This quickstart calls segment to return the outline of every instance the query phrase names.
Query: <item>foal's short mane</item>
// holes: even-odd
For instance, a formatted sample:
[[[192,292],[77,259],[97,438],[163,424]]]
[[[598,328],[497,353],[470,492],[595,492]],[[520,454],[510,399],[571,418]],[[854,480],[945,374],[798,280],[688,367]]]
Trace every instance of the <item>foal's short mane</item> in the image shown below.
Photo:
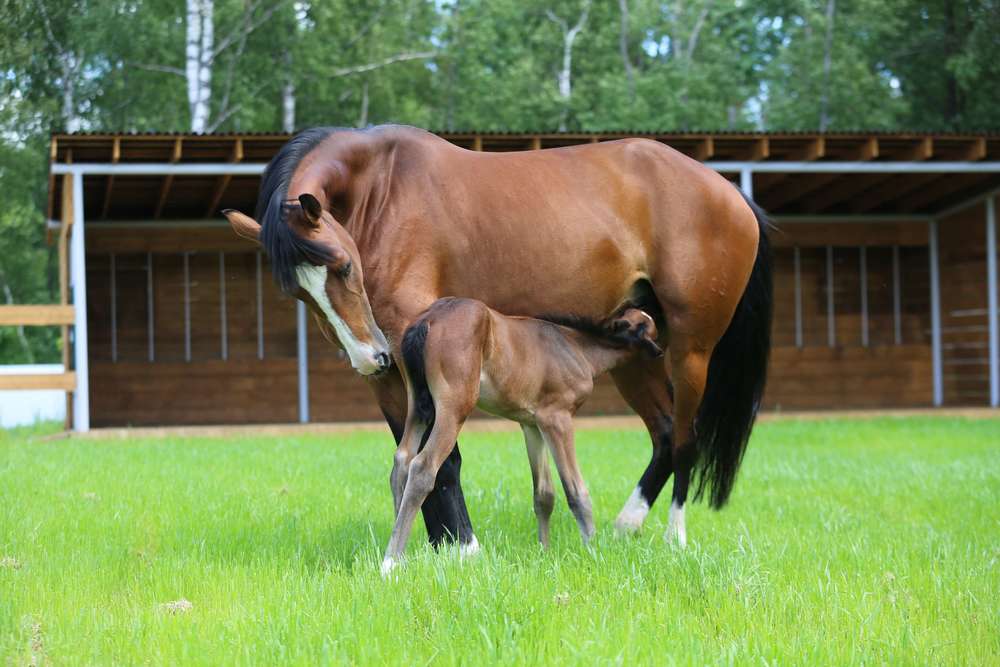
[[[601,321],[575,314],[544,314],[537,317],[538,319],[558,325],[573,329],[598,340],[600,342],[617,349],[634,346],[636,341],[629,331],[613,331],[609,325],[610,319],[606,321]]]
[[[321,127],[302,131],[286,143],[269,163],[263,175],[255,212],[255,216],[261,227],[260,241],[269,258],[274,279],[281,289],[287,293],[293,293],[298,287],[296,267],[304,262],[319,264],[332,260],[331,251],[322,244],[299,237],[287,223],[286,214],[288,208],[287,195],[289,184],[296,168],[303,158],[331,134],[341,128]]]

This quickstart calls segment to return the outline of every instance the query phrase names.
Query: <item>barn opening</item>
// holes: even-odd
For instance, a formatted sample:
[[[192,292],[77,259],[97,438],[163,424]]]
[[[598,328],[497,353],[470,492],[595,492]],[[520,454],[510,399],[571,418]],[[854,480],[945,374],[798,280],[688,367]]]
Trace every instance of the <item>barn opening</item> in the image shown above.
[[[359,420],[381,418],[368,388],[293,299],[283,296],[272,283],[266,257],[233,234],[218,211],[230,207],[252,212],[262,168],[289,136],[281,134],[170,135],[152,134],[60,134],[52,137],[49,213],[52,240],[67,225],[72,237],[67,254],[75,304],[73,420],[75,427],[138,425]],[[747,190],[776,219],[774,348],[765,408],[778,410],[975,405],[1000,405],[995,203],[1000,187],[1000,135],[867,133],[660,133],[647,135],[708,164]],[[443,133],[444,138],[471,150],[523,150],[611,140],[635,134],[495,134]],[[628,410],[606,380],[585,408],[589,414],[615,414]]]

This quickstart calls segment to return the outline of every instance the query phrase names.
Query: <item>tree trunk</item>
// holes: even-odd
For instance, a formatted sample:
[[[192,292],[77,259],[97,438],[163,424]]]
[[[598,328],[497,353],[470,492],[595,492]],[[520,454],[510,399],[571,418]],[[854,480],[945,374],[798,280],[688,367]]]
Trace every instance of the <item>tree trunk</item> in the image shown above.
[[[620,14],[620,23],[619,46],[624,70],[626,78],[628,97],[631,102],[635,99],[635,89],[634,70],[630,58],[628,50],[629,15],[628,4],[628,0],[619,0]]]
[[[835,0],[827,0],[826,13],[826,29],[824,51],[822,85],[820,103],[819,130],[822,132],[827,130],[830,124],[829,101],[829,92],[831,84],[832,54],[832,49],[835,13]]]
[[[211,90],[211,82],[214,40],[214,28],[213,24],[214,0],[186,0],[187,13],[186,36],[186,66],[185,71],[192,132],[201,133],[207,130],[209,121]]]
[[[369,103],[368,82],[364,81],[362,88],[361,105],[357,127],[362,128],[366,127],[368,124],[368,111]]]
[[[558,86],[559,96],[564,104],[560,119],[559,130],[565,131],[572,93],[572,50],[575,39],[585,26],[588,18],[590,6],[590,0],[584,0],[578,20],[573,27],[569,27],[568,23],[557,16],[551,11],[547,11],[548,18],[559,25],[563,31],[563,51],[562,66],[558,74]]]
[[[292,71],[292,61],[291,54],[286,52],[284,56],[285,78],[282,88],[282,127],[285,133],[293,133],[295,130],[295,120],[296,104],[294,79]]]

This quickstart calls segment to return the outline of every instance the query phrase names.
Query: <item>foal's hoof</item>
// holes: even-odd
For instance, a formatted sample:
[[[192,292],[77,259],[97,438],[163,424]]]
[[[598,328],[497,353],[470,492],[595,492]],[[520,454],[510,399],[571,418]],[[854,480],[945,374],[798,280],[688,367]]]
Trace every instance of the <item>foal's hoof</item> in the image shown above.
[[[381,564],[380,571],[382,578],[389,578],[393,570],[399,566],[398,561],[390,557],[385,557]]]

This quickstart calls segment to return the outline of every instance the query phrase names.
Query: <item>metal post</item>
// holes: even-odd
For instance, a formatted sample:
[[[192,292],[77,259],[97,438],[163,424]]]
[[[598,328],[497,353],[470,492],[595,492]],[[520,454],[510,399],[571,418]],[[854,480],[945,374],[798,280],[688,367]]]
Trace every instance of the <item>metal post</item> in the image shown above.
[[[828,347],[835,347],[836,343],[835,311],[834,300],[834,272],[833,247],[828,245],[826,248],[826,261],[827,317]]]
[[[110,314],[111,324],[111,358],[113,362],[117,362],[118,358],[117,339],[117,300],[116,277],[116,257],[115,253],[110,253],[110,292],[111,310]]]
[[[76,431],[84,432],[89,431],[90,425],[89,396],[89,372],[86,283],[83,190],[83,174],[78,172],[73,174],[73,216],[72,235],[70,244],[71,278],[74,312],[74,360],[76,376],[76,388],[73,394],[73,424]]]
[[[989,342],[990,406],[995,407],[1000,406],[1000,332],[998,332],[998,290],[996,220],[995,199],[991,196],[986,202],[986,230],[987,274]]]
[[[932,364],[933,380],[933,404],[940,407],[943,403],[942,350],[941,331],[939,269],[938,262],[938,225],[936,220],[932,220],[928,225],[929,233],[929,246],[931,313]]]
[[[299,422],[304,423],[309,422],[309,399],[308,374],[307,320],[305,304],[301,301],[296,301],[297,327],[298,396],[299,400]]]
[[[894,341],[896,345],[902,345],[901,300],[900,259],[899,245],[893,245],[892,250],[893,310],[894,322]]]
[[[226,295],[226,279],[225,256],[225,252],[219,252],[220,310],[220,347],[222,360],[228,360],[228,328]]]
[[[258,359],[263,360],[264,356],[263,308],[262,277],[262,257],[259,251],[256,254],[256,299],[257,311],[256,315],[257,333],[257,353]]]
[[[868,301],[867,266],[866,246],[861,246],[859,251],[860,271],[861,321],[861,338],[863,347],[869,347],[869,324]]]
[[[189,252],[182,253],[183,263],[183,303],[184,325],[184,340],[185,362],[191,362],[191,329],[190,306],[190,281]]]
[[[154,300],[153,256],[151,252],[147,252],[147,327],[148,349],[148,361],[151,362],[155,361],[155,335]]]
[[[748,197],[753,198],[753,187],[752,170],[748,168],[743,168],[740,172],[740,186],[743,191]]]
[[[801,256],[800,249],[797,245],[794,249],[794,278],[795,322],[795,345],[799,348],[803,348],[803,328],[802,305],[801,274]]]

